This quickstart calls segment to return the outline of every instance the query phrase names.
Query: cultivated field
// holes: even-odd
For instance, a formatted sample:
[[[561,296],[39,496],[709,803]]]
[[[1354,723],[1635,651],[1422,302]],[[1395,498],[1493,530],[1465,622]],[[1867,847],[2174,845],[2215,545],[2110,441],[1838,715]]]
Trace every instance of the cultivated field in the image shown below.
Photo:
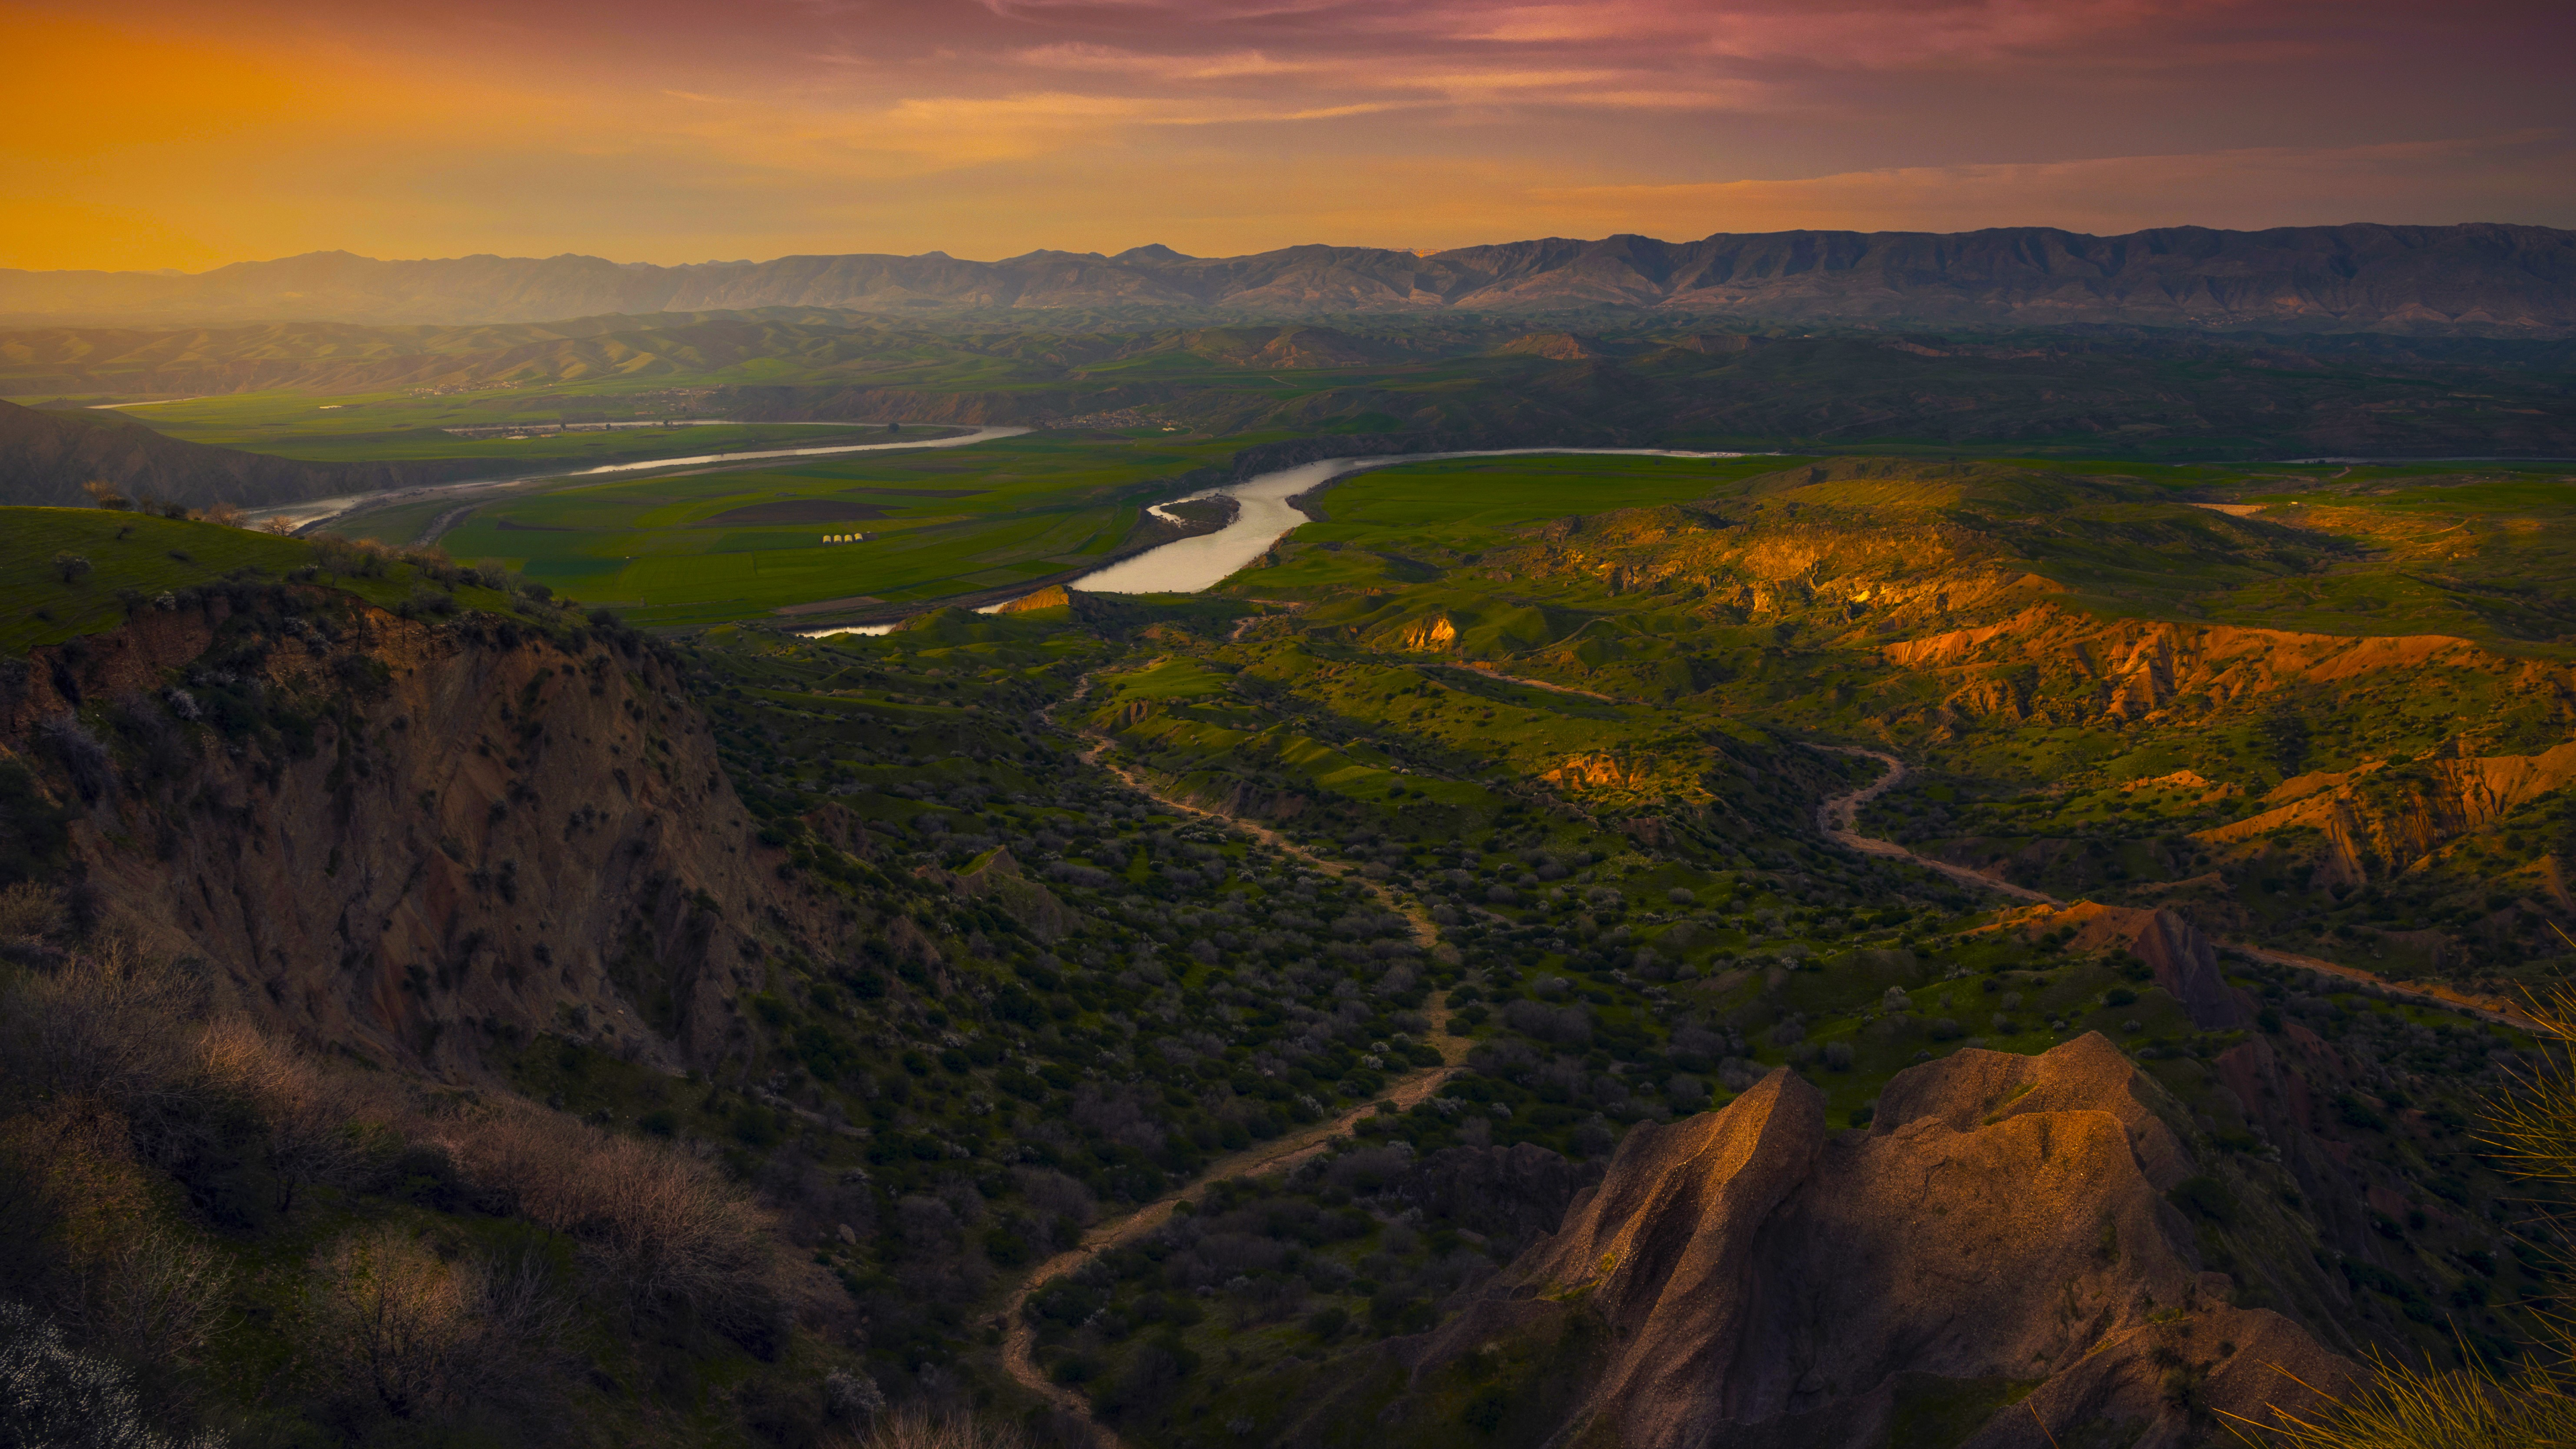
[[[483,506],[441,541],[459,559],[498,562],[586,602],[617,607],[644,625],[682,626],[761,616],[783,607],[835,600],[927,601],[1039,580],[1103,561],[1133,530],[1146,503],[1177,491],[1182,474],[1229,457],[1235,444],[1177,444],[1097,432],[1077,438],[1028,436],[953,451],[864,455],[753,469],[712,471],[566,487]],[[409,526],[419,506],[376,526]],[[865,542],[825,543],[824,538],[861,534]]]

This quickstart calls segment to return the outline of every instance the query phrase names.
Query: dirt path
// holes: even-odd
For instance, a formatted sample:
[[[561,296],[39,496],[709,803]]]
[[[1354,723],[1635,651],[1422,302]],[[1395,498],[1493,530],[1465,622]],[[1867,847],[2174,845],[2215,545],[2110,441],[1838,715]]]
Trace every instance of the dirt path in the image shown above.
[[[1442,1056],[1442,1066],[1418,1069],[1390,1082],[1371,1102],[1273,1140],[1224,1156],[1173,1191],[1128,1213],[1088,1228],[1076,1246],[1034,1267],[1004,1305],[1002,1366],[1014,1381],[1085,1424],[1101,1449],[1124,1449],[1116,1433],[1092,1418],[1087,1398],[1048,1379],[1034,1360],[1035,1334],[1024,1313],[1028,1298],[1044,1285],[1070,1273],[1098,1255],[1140,1239],[1168,1221],[1178,1203],[1219,1180],[1288,1170],[1322,1153],[1331,1141],[1388,1102],[1400,1112],[1426,1099],[1463,1069],[1469,1043],[1449,1034],[1450,1008],[1445,990],[1429,1001],[1430,1039]],[[1149,776],[1103,757],[1114,742],[1093,731],[1076,731],[1092,741],[1079,758],[1113,774],[1132,789],[1178,811],[1228,824],[1329,876],[1348,878],[1348,864],[1319,857],[1262,824],[1208,809],[1176,795]],[[1437,944],[1438,929],[1419,905],[1399,901],[1387,890],[1362,877],[1358,883],[1411,922],[1417,941],[1426,947]],[[1092,676],[1085,674],[1065,704],[1076,704],[1088,694]]]
[[[443,511],[435,516],[411,542],[410,547],[423,548],[435,546],[445,534],[460,526],[479,504],[468,504]]]
[[[1865,854],[1919,865],[1958,881],[2026,901],[2054,905],[2064,904],[2054,897],[1964,867],[1915,854],[1897,843],[1859,835],[1853,828],[1858,809],[1908,778],[1908,770],[1895,756],[1865,749],[1817,745],[1810,748],[1877,760],[1887,767],[1886,773],[1871,784],[1853,792],[1828,799],[1818,806],[1817,821],[1820,831],[1832,841]]]
[[[1625,699],[1589,690],[1538,679],[1504,674],[1497,670],[1476,665],[1429,664],[1417,667],[1428,669],[1464,669],[1478,676],[1518,684],[1565,695],[1581,697],[1612,704],[1640,704],[1644,701]]]
[[[1874,759],[1889,767],[1880,778],[1862,789],[1824,801],[1818,808],[1818,827],[1829,840],[1866,854],[1922,866],[1959,881],[2035,903],[2055,906],[2067,904],[2055,897],[1952,864],[1916,854],[1893,842],[1864,836],[1853,830],[1858,809],[1904,780],[1909,774],[1902,762],[1888,754],[1859,748],[1815,745],[1810,748]],[[2529,1014],[2505,998],[2478,995],[2443,986],[2400,985],[2362,968],[2213,936],[2216,944],[2270,964],[2302,968],[2377,987],[2391,994],[2467,1011],[2489,1021],[2528,1031],[2537,1026]]]

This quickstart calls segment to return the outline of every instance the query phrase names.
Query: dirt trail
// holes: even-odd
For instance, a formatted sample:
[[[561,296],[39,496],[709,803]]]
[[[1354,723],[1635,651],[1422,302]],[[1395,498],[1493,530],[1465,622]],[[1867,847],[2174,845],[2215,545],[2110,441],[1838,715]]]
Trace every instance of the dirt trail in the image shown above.
[[[1101,1449],[1123,1449],[1123,1440],[1092,1417],[1087,1398],[1048,1379],[1034,1360],[1034,1331],[1023,1314],[1029,1297],[1045,1284],[1074,1271],[1095,1256],[1145,1236],[1168,1221],[1178,1203],[1216,1181],[1289,1169],[1321,1153],[1330,1141],[1388,1102],[1402,1111],[1426,1099],[1463,1068],[1469,1043],[1449,1034],[1450,1008],[1445,990],[1429,1001],[1430,1040],[1443,1056],[1442,1066],[1418,1069],[1390,1082],[1371,1103],[1220,1158],[1178,1188],[1128,1213],[1088,1228],[1076,1246],[1035,1266],[1001,1310],[1006,1333],[1002,1355],[1003,1369],[1019,1384],[1085,1424]],[[1208,809],[1174,794],[1138,771],[1102,758],[1113,742],[1092,731],[1077,731],[1093,740],[1079,758],[1113,774],[1129,787],[1173,809],[1225,823],[1332,877],[1348,877],[1350,866],[1315,855],[1264,825]],[[1418,941],[1427,948],[1438,943],[1438,929],[1419,905],[1401,902],[1381,886],[1362,878],[1359,882],[1389,908],[1408,917]],[[1092,676],[1085,674],[1065,704],[1077,703],[1088,694]]]
[[[1885,775],[1862,789],[1824,801],[1818,808],[1818,826],[1827,839],[1863,853],[1922,866],[1961,882],[2039,904],[2065,905],[2057,898],[1956,865],[1916,854],[1893,842],[1860,835],[1853,829],[1858,809],[1904,780],[1909,771],[1892,755],[1860,748],[1815,745],[1810,748],[1874,759],[1888,767]],[[2399,985],[2362,968],[2213,936],[2216,944],[2271,964],[2301,968],[2371,985],[2395,995],[2463,1010],[2487,1020],[2527,1031],[2536,1026],[2529,1014],[2507,999],[2473,994],[2445,986]]]
[[[1565,695],[1581,697],[1612,704],[1644,704],[1644,701],[1627,699],[1545,680],[1506,674],[1496,669],[1478,664],[1459,665],[1436,663],[1416,666],[1423,669],[1463,669],[1482,677],[1518,684]]]
[[[1863,853],[1919,865],[1961,882],[2030,902],[2055,905],[2064,903],[2054,897],[1964,867],[1917,855],[1893,842],[1862,836],[1853,829],[1858,809],[1903,781],[1909,772],[1895,756],[1865,749],[1818,745],[1810,748],[1874,759],[1888,768],[1878,780],[1852,793],[1827,799],[1817,808],[1818,829],[1830,840]]]

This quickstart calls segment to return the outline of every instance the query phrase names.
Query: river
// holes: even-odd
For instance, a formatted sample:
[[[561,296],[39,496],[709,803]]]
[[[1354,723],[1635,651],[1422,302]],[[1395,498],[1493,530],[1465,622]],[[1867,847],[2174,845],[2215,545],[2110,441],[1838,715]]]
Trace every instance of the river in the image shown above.
[[[1068,587],[1090,592],[1123,593],[1197,592],[1211,587],[1255,561],[1279,539],[1309,520],[1288,501],[1347,474],[1392,465],[1453,459],[1540,455],[1607,455],[1718,459],[1748,456],[1737,452],[1690,452],[1650,449],[1533,448],[1426,453],[1327,459],[1262,474],[1244,482],[1205,490],[1189,497],[1230,496],[1241,505],[1235,521],[1217,532],[1178,540],[1124,560],[1073,581]]]
[[[356,511],[482,491],[516,490],[538,484],[674,468],[736,465],[783,459],[877,451],[953,448],[1024,434],[1029,428],[986,426],[952,437],[901,442],[836,445],[686,456],[601,465],[559,472],[522,474],[352,496],[320,499],[257,512],[253,522],[281,519],[300,532]]]
[[[1205,489],[1151,510],[1168,518],[1167,507],[1194,498],[1229,495],[1239,503],[1238,517],[1222,530],[1165,544],[1073,580],[1064,587],[1091,592],[1118,593],[1198,592],[1214,586],[1260,557],[1272,544],[1310,519],[1288,502],[1338,477],[1385,466],[1452,459],[1540,455],[1594,455],[1721,459],[1759,456],[1738,452],[1699,452],[1651,449],[1532,448],[1386,455],[1327,459],[1260,474],[1244,482]],[[899,624],[830,627],[806,632],[808,638],[890,634]],[[985,605],[979,612],[992,613],[1007,607],[1007,603]]]

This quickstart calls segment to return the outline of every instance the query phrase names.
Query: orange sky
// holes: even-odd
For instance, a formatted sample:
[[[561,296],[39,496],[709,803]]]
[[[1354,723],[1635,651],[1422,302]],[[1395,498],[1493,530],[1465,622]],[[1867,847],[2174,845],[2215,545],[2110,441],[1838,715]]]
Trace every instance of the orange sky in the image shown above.
[[[0,42],[16,81],[0,142],[0,267],[187,268],[338,247],[383,257],[580,252],[654,263],[864,250],[997,257],[1041,247],[1112,251],[1151,241],[1210,256],[1305,242],[1433,248],[1530,236],[2050,224],[2103,233],[2145,226],[2500,220],[2576,227],[2576,29],[2562,4],[2258,3],[2215,0],[1490,4],[1461,0],[739,0],[738,4],[434,1],[403,7],[147,0],[128,7],[0,4]]]

